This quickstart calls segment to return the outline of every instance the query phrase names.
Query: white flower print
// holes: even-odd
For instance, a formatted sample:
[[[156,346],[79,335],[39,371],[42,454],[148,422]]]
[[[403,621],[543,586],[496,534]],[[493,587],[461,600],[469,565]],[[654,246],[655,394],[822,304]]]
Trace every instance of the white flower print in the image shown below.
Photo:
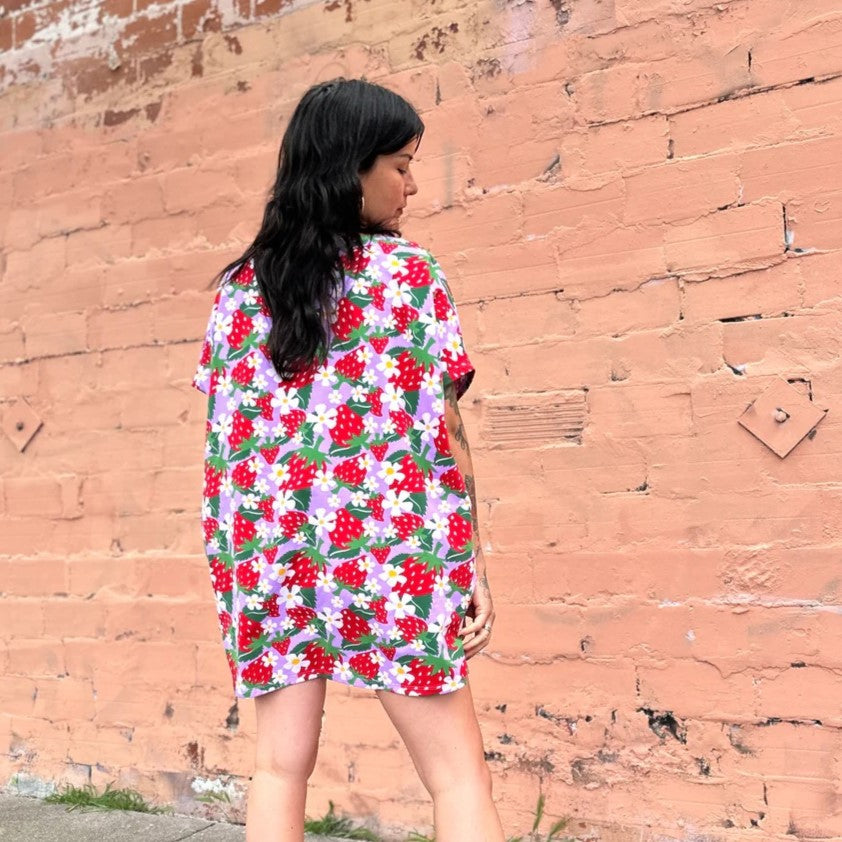
[[[398,663],[392,667],[391,672],[399,683],[403,684],[412,681],[414,677],[408,666],[403,664]]]
[[[285,415],[294,409],[299,408],[300,400],[297,389],[291,388],[289,389],[284,389],[276,393],[272,398],[270,402],[272,407],[278,409],[280,415]],[[283,431],[284,427],[280,426],[279,432]]]
[[[392,589],[397,585],[405,583],[406,577],[403,573],[402,567],[396,566],[388,563],[383,565],[383,571],[380,573],[379,578],[387,583]]]
[[[322,535],[325,531],[332,532],[336,525],[337,515],[335,511],[328,512],[325,508],[321,507],[316,509],[315,514],[309,516],[308,522],[316,527],[315,530],[317,535]]]
[[[386,383],[381,400],[384,404],[388,404],[389,409],[395,411],[403,408],[403,404],[405,392],[403,388],[397,386],[393,383]]]
[[[286,668],[296,674],[300,673],[304,669],[309,665],[309,660],[303,657],[303,654],[290,653],[286,655]]]
[[[385,377],[396,377],[400,375],[400,366],[395,358],[387,354],[382,354],[376,367],[378,371],[382,372]]]
[[[212,423],[211,428],[213,432],[220,433],[227,437],[233,430],[233,415],[223,413],[219,415],[217,419]]]
[[[325,428],[332,429],[336,423],[337,410],[334,408],[328,409],[326,404],[321,403],[316,405],[313,412],[307,414],[306,420],[314,424],[314,430],[318,433],[323,432]]]
[[[388,483],[397,482],[401,482],[405,477],[399,463],[395,462],[383,462],[378,475]]]
[[[396,282],[393,280],[386,285],[385,294],[387,300],[391,303],[393,307],[411,304],[411,291],[409,285],[403,282]]]
[[[335,366],[331,365],[323,365],[317,370],[315,377],[315,381],[321,385],[326,386],[332,386],[337,382],[338,378],[335,372]]]
[[[413,423],[413,428],[421,432],[421,441],[432,441],[435,437],[438,431],[439,425],[439,418],[432,415],[428,412],[424,412],[421,417]]]
[[[388,508],[390,515],[394,517],[412,510],[412,503],[409,492],[405,490],[397,492],[393,489],[388,489],[384,497],[384,509]]]
[[[401,619],[405,617],[414,615],[416,611],[416,607],[409,596],[405,594],[399,594],[393,591],[387,597],[386,610],[394,613],[396,619]]]

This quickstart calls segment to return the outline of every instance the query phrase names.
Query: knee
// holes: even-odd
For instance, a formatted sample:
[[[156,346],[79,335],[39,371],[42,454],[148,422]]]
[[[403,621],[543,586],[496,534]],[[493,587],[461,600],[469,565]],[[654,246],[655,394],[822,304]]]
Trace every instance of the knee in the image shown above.
[[[289,745],[258,747],[255,760],[255,771],[290,780],[305,781],[311,776],[315,767],[317,755],[317,746],[309,747]]]
[[[425,783],[430,794],[434,800],[451,797],[463,798],[472,796],[491,797],[492,787],[492,779],[489,767],[482,756],[472,762],[467,762],[454,769],[436,769],[428,778]]]

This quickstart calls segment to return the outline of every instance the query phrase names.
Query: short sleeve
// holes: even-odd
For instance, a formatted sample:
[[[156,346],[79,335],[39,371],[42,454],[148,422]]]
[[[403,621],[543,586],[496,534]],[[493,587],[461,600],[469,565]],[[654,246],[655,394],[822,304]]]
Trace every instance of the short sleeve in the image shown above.
[[[208,321],[198,363],[192,381],[191,385],[207,396],[210,392],[212,373],[212,362],[214,351],[215,333],[217,332],[218,316],[222,291],[220,286],[215,296]]]
[[[435,258],[430,254],[430,270],[432,280],[430,302],[431,309],[430,320],[434,338],[432,350],[439,362],[443,380],[445,386],[452,382],[455,386],[457,399],[461,398],[473,381],[475,370],[466,351],[457,309],[444,272]]]

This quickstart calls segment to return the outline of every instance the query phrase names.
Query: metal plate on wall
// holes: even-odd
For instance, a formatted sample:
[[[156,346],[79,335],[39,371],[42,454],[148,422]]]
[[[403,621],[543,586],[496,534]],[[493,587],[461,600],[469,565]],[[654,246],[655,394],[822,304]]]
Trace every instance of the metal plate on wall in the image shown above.
[[[777,379],[749,406],[738,420],[740,424],[780,457],[785,457],[825,416],[828,411],[817,406],[785,380]]]
[[[586,390],[577,389],[563,392],[546,393],[530,396],[493,397],[488,400],[483,417],[483,439],[486,443],[529,447],[534,445],[566,443],[580,445],[587,416]]]

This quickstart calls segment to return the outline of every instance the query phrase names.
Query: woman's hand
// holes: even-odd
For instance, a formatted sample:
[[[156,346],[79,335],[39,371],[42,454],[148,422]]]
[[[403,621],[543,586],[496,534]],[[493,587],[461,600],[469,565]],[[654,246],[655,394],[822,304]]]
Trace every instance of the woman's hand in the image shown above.
[[[485,565],[481,555],[477,555],[477,566],[478,574],[476,583],[467,612],[468,620],[461,631],[466,657],[471,658],[479,652],[488,644],[495,616],[490,589],[485,572]]]

